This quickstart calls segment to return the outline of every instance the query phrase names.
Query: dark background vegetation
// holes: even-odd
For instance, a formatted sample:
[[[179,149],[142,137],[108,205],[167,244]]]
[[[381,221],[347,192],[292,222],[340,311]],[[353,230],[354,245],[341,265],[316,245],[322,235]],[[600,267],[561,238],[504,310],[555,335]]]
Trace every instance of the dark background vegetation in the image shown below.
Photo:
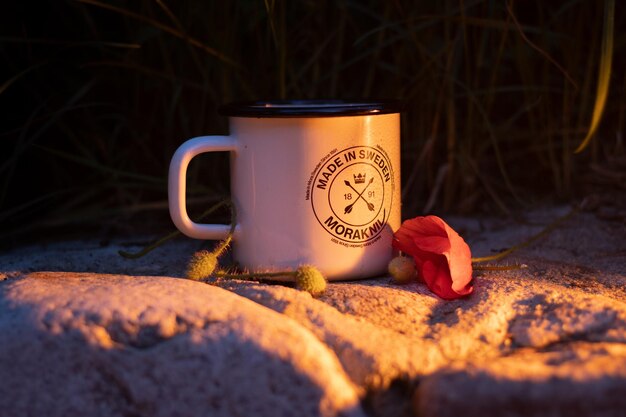
[[[227,133],[227,120],[216,113],[217,106],[237,99],[397,97],[407,101],[402,123],[403,215],[410,217],[426,212],[511,215],[534,205],[577,198],[586,192],[590,172],[610,172],[615,158],[623,154],[626,79],[624,69],[625,45],[623,4],[617,4],[614,60],[607,106],[600,128],[590,147],[581,154],[572,153],[588,129],[594,105],[603,25],[603,1],[503,1],[490,0],[418,1],[295,0],[179,1],[165,0],[37,1],[4,2],[0,17],[0,242],[5,245],[75,233],[96,233],[100,236],[172,230],[167,211],[166,173],[170,157],[183,140],[199,135]],[[189,169],[189,212],[197,214],[229,194],[227,155],[197,157]]]

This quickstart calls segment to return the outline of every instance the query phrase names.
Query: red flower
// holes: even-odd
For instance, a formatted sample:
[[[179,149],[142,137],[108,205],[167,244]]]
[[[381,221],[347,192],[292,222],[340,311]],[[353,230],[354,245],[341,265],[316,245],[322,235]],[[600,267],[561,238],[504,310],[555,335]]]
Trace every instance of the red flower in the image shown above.
[[[404,221],[398,231],[394,234],[393,247],[413,257],[420,276],[431,290],[440,297],[446,299],[455,299],[469,294],[474,290],[470,284],[472,277],[471,252],[465,241],[449,226],[440,218],[436,216],[424,216]]]

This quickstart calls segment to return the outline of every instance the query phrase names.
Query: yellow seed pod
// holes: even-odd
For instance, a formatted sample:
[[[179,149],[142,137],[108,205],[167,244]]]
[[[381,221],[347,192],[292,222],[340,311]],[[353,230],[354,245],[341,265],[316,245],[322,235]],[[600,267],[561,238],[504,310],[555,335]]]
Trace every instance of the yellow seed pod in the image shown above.
[[[216,269],[218,265],[218,258],[214,253],[204,250],[196,252],[192,257],[188,265],[186,273],[187,278],[195,281],[210,277]]]
[[[327,284],[326,280],[322,273],[315,267],[310,265],[301,265],[296,271],[296,288],[300,290],[309,292],[313,296],[319,296],[325,291]]]
[[[412,258],[401,256],[399,256],[394,258],[389,262],[388,267],[388,271],[396,283],[401,284],[405,284],[415,280],[417,276],[417,272],[414,261]]]

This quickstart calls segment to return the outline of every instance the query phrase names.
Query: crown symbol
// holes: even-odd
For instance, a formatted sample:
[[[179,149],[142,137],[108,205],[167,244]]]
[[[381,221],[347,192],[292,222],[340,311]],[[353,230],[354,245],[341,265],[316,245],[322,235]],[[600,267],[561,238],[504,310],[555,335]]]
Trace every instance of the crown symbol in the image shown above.
[[[353,175],[355,184],[361,184],[365,183],[366,178],[366,174],[360,174],[360,173],[356,175]]]

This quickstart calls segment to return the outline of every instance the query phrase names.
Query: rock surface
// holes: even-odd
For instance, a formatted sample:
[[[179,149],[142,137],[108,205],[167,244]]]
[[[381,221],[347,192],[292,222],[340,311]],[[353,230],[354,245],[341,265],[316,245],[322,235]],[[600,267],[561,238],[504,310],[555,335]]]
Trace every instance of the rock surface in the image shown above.
[[[10,280],[1,286],[0,315],[0,370],[3,383],[0,389],[0,414],[8,416],[131,416],[256,415],[275,416],[362,415],[355,386],[348,380],[335,355],[309,332],[288,319],[219,288],[176,278],[81,274],[44,272]]]
[[[175,276],[183,271],[184,261],[198,245],[182,240],[134,262],[116,256],[117,245],[100,247],[96,242],[66,243],[44,248],[30,246],[0,256],[0,331],[0,379],[22,381],[0,387],[0,411],[10,403],[7,397],[22,398],[23,415],[34,414],[37,404],[52,404],[70,414],[86,407],[97,407],[99,415],[202,414],[202,410],[234,411],[223,407],[248,406],[244,415],[302,414],[298,410],[323,415],[428,416],[623,415],[626,401],[626,224],[602,219],[591,213],[577,213],[543,238],[512,255],[505,264],[525,264],[526,268],[501,271],[475,271],[475,292],[468,298],[452,301],[439,300],[422,284],[395,285],[389,277],[362,281],[329,284],[327,292],[318,299],[289,287],[241,281],[220,281],[214,286],[170,278],[129,275],[164,274]],[[475,256],[487,255],[527,239],[567,210],[558,208],[530,213],[522,224],[496,219],[447,219],[470,244]],[[91,271],[84,274],[42,272],[28,275],[29,271]],[[126,275],[102,275],[102,271]]]

